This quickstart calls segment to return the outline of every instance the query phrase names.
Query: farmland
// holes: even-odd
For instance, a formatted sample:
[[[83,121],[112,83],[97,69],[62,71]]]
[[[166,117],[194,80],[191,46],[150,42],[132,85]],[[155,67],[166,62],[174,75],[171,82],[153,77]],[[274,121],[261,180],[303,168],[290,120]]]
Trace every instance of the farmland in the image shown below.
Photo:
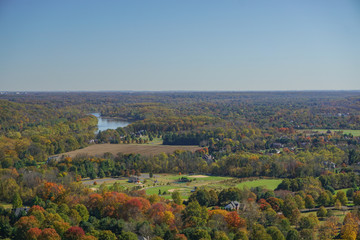
[[[109,187],[116,183],[120,184],[121,187],[125,189],[129,189],[137,187],[145,190],[147,195],[157,194],[161,193],[161,196],[170,200],[172,191],[178,191],[183,199],[187,199],[190,195],[192,190],[199,188],[213,189],[219,191],[231,187],[235,187],[242,188],[246,186],[247,188],[262,187],[271,190],[275,189],[282,180],[276,179],[259,179],[246,181],[239,183],[241,179],[229,177],[199,175],[188,175],[166,174],[157,174],[150,178],[148,174],[142,174],[140,177],[140,184],[129,183],[127,179],[125,178],[118,179],[114,178],[90,180],[83,181],[84,184],[95,190],[101,186],[101,185]],[[189,182],[182,182],[178,180],[183,177],[189,179]],[[98,185],[92,185],[96,181]]]
[[[201,148],[197,146],[173,146],[153,144],[154,145],[146,144],[95,144],[85,148],[72,151],[61,154],[67,156],[74,157],[79,154],[86,154],[94,156],[100,156],[107,152],[109,152],[115,155],[120,152],[126,154],[132,153],[150,156],[151,155],[155,155],[163,152],[172,154],[176,150],[184,150],[193,152]]]

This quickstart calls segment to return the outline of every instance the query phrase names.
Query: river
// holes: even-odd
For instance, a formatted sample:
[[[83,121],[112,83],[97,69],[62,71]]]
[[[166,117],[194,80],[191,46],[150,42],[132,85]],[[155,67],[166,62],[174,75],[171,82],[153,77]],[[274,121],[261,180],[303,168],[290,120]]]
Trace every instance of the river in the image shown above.
[[[101,118],[100,113],[90,113],[93,115],[97,117],[98,119],[98,130],[95,132],[103,131],[109,129],[116,129],[119,127],[124,127],[130,124],[130,122],[122,121],[118,119],[112,118],[108,118],[102,117]]]

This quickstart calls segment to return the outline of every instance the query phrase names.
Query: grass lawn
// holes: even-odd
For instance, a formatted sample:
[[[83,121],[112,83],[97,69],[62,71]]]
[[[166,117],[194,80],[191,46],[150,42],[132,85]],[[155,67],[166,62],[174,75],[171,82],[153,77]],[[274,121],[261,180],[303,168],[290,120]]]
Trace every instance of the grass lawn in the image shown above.
[[[6,209],[12,209],[12,204],[1,202],[0,203],[0,207],[4,207]]]
[[[280,179],[257,179],[259,180],[248,181],[237,184],[236,187],[241,188],[241,189],[245,186],[247,186],[249,188],[263,186],[270,190],[272,190],[276,189],[279,184],[280,184],[282,180]]]
[[[338,222],[342,224],[344,219],[346,215],[349,211],[333,210],[332,209],[333,216],[335,216],[338,220]],[[315,216],[317,212],[315,211],[313,212],[307,212],[301,213],[301,216],[309,216],[311,214],[315,214]],[[323,218],[325,219],[320,220],[320,224],[321,226],[325,222],[327,218]]]
[[[264,186],[270,190],[274,190],[282,180],[280,179],[258,179],[251,181],[250,180],[240,183],[241,179],[229,177],[216,176],[196,175],[163,174],[154,174],[153,178],[144,177],[140,179],[143,185],[141,185],[148,195],[159,194],[159,189],[162,194],[165,190],[166,194],[161,196],[167,199],[171,199],[171,193],[174,189],[178,191],[183,199],[187,199],[191,194],[191,190],[198,188],[204,188],[208,190],[212,189],[216,191],[221,191],[224,189],[231,187],[237,187],[242,188],[245,186],[250,187]],[[98,185],[93,185],[91,180],[82,182],[94,190],[97,190],[102,183],[109,187],[116,182],[120,184],[125,189],[130,189],[136,186],[140,186],[138,184],[130,183],[125,179],[117,179],[112,178],[108,179],[96,179]],[[193,181],[189,182],[177,182],[180,177],[186,177]]]
[[[341,189],[335,190],[335,195],[338,191],[342,191],[346,193],[347,191],[348,190],[352,188],[343,188],[345,189]]]
[[[341,131],[344,133],[342,134],[347,134],[351,133],[354,136],[360,136],[360,130],[354,130],[338,129],[330,129],[331,132],[336,132]],[[328,129],[304,129],[301,131],[316,131],[320,133],[326,133]]]

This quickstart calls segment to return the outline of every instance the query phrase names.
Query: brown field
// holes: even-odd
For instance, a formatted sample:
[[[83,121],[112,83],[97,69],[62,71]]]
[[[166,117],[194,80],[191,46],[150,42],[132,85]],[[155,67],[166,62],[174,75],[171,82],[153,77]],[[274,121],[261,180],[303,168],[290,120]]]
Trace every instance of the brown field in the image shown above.
[[[74,157],[79,154],[87,154],[93,156],[100,156],[107,152],[109,152],[115,155],[120,152],[127,154],[134,153],[144,155],[155,155],[163,152],[166,153],[172,153],[176,150],[187,150],[193,152],[201,148],[197,146],[180,146],[160,145],[156,145],[134,144],[95,144],[85,148],[65,153],[59,154],[67,156]]]

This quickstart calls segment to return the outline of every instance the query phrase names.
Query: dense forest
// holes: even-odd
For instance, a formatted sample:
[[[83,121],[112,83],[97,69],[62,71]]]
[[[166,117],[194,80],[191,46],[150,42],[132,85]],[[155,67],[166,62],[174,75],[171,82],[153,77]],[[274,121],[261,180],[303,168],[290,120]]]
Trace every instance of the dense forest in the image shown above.
[[[90,92],[50,93],[46,92],[16,93],[3,92],[0,97],[0,239],[81,239],[118,240],[135,239],[173,240],[182,239],[214,239],[218,240],[259,239],[360,239],[359,225],[360,221],[360,134],[355,130],[360,130],[360,91],[310,92]],[[194,189],[188,197],[181,196],[178,191],[171,192],[171,197],[165,197],[161,194],[146,194],[146,186],[125,187],[117,184],[94,187],[95,182],[105,178],[130,178],[143,173],[152,174],[200,174],[216,177],[228,177],[238,182],[256,179],[280,179],[280,184],[272,190],[264,186],[248,188],[233,187],[221,188],[206,185]],[[174,152],[148,155],[118,153],[114,154],[66,156],[66,152],[97,144],[151,144],[156,140],[165,145],[195,145],[201,147],[195,152],[179,150]],[[89,113],[99,112],[101,116],[129,121],[129,126],[97,132],[97,118]],[[94,185],[86,186],[84,181],[93,180]],[[230,210],[225,206],[240,203]],[[185,176],[181,181],[189,181]]]

